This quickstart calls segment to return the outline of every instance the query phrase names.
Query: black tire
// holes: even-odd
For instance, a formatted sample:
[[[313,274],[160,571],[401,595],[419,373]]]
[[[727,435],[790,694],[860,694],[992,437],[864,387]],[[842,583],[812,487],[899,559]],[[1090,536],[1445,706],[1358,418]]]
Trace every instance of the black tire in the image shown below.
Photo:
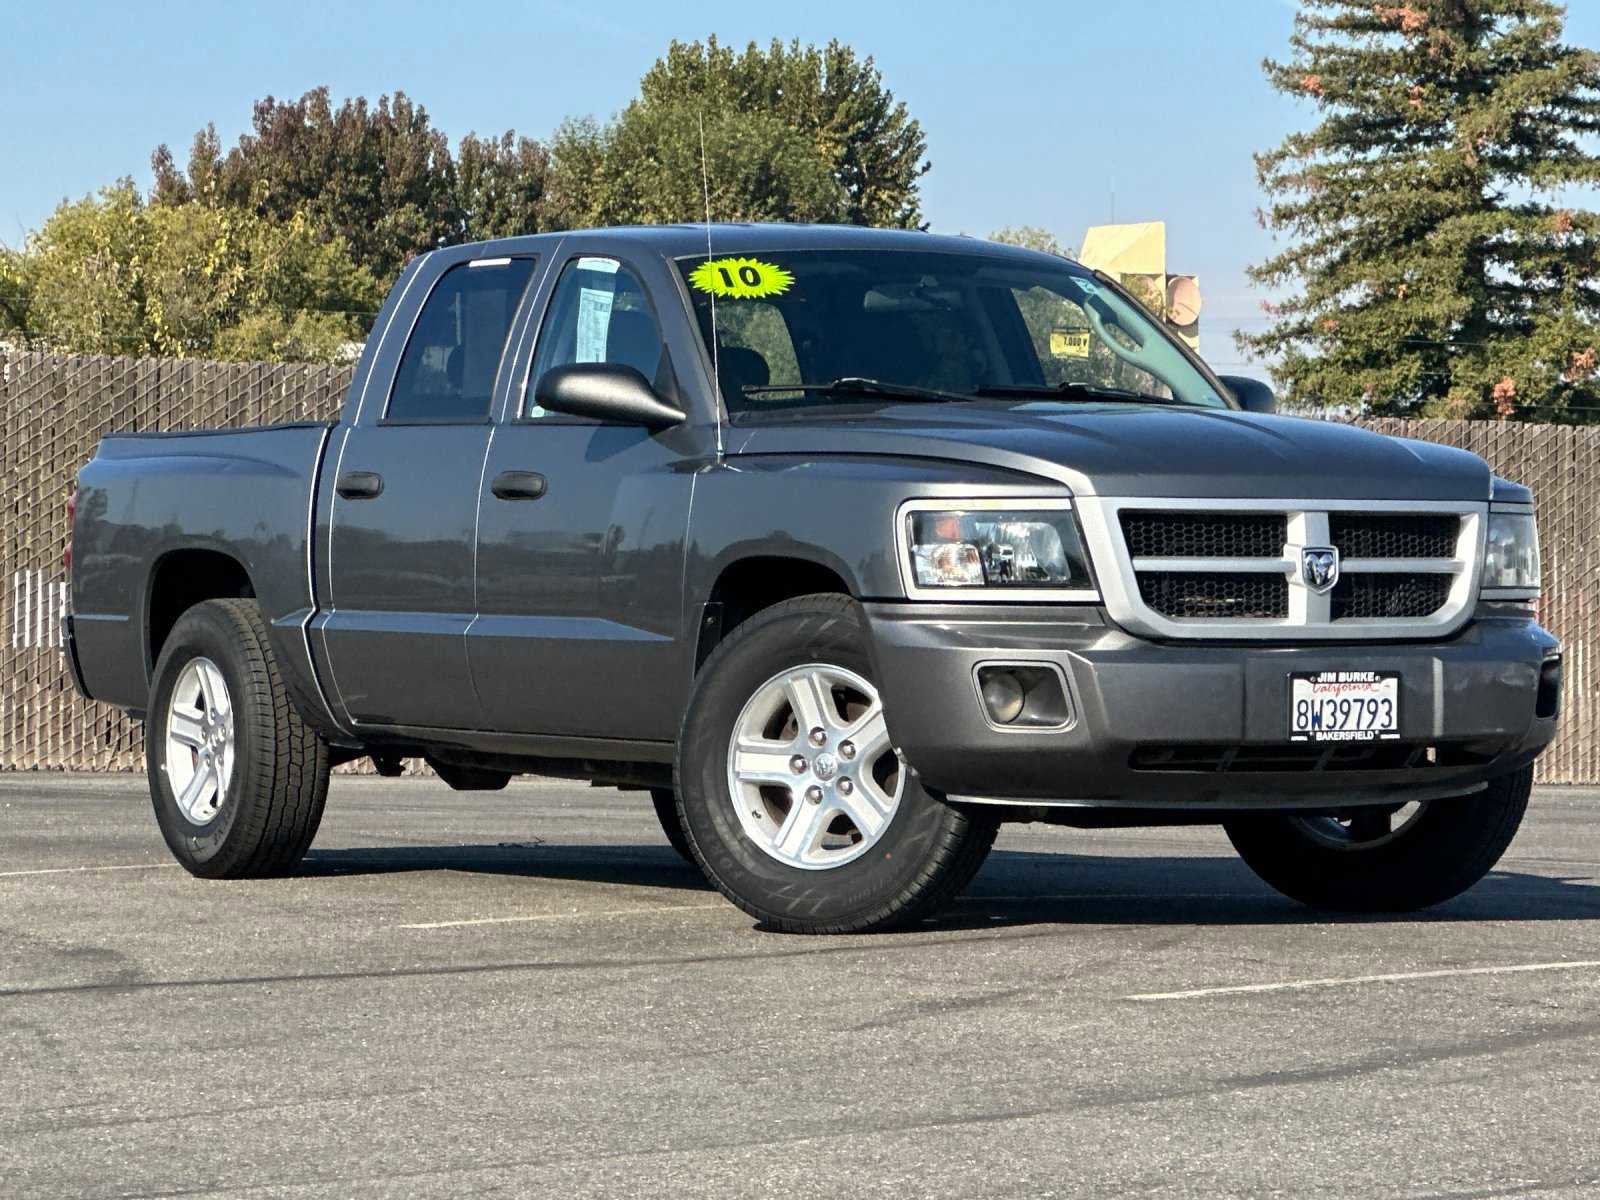
[[[824,594],[801,597],[768,608],[743,623],[713,652],[698,676],[680,735],[676,771],[679,810],[691,849],[711,882],[732,902],[773,930],[798,933],[864,933],[904,926],[944,907],[974,875],[991,848],[999,823],[994,815],[945,803],[928,794],[908,772],[895,814],[870,851],[840,866],[815,871],[789,865],[771,856],[744,833],[727,780],[727,754],[734,727],[746,703],[764,684],[786,668],[820,662],[843,668],[870,682],[873,674],[867,650],[867,631],[858,605],[846,596]]]
[[[1378,838],[1370,847],[1355,841],[1345,847],[1313,833],[1305,820],[1283,816],[1244,817],[1225,824],[1227,835],[1245,862],[1260,878],[1285,895],[1313,907],[1346,912],[1405,912],[1439,904],[1471,888],[1493,868],[1511,843],[1526,811],[1532,786],[1532,767],[1491,781],[1486,791],[1463,797],[1433,801],[1389,838]]]
[[[697,865],[680,817],[676,792],[670,788],[658,787],[650,789],[650,796],[662,830],[673,849],[689,863]]]
[[[328,746],[300,717],[290,701],[273,656],[265,624],[254,600],[225,599],[202,602],[181,615],[167,639],[157,662],[146,724],[147,771],[157,822],[176,860],[193,874],[205,878],[249,878],[283,875],[303,858],[319,827],[329,781]],[[170,696],[185,666],[200,656],[216,664],[227,687],[233,714],[234,764],[229,783],[214,816],[202,824],[194,824],[180,808],[168,780],[164,759]]]

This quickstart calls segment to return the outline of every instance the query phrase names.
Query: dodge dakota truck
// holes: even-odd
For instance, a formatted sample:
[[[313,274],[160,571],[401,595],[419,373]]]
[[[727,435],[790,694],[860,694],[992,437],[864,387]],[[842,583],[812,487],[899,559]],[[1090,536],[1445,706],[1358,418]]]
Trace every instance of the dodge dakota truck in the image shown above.
[[[1115,281],[1060,257],[970,239],[836,227],[715,225],[580,231],[437,249],[411,261],[382,305],[337,422],[106,437],[77,480],[67,654],[78,689],[143,719],[154,813],[171,852],[195,876],[232,878],[292,872],[317,833],[332,765],[366,756],[385,774],[419,756],[453,789],[498,789],[519,772],[573,778],[652,798],[668,839],[735,904],[776,930],[848,933],[903,925],[940,908],[972,878],[1008,819],[1081,826],[1220,823],[1251,869],[1292,899],[1338,910],[1397,911],[1443,902],[1479,881],[1509,845],[1527,808],[1534,759],[1553,737],[1561,691],[1561,647],[1536,621],[1540,578],[1532,494],[1467,452],[1279,414],[1263,383],[1219,376]]]

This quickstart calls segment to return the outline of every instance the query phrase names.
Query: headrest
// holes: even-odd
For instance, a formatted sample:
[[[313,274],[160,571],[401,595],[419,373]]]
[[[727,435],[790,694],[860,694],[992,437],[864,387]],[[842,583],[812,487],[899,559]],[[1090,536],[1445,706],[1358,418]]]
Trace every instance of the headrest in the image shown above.
[[[767,385],[770,381],[770,369],[766,359],[757,351],[743,347],[720,347],[718,365],[721,386],[725,397],[732,404],[738,404],[746,399],[742,391],[743,387],[758,387]]]

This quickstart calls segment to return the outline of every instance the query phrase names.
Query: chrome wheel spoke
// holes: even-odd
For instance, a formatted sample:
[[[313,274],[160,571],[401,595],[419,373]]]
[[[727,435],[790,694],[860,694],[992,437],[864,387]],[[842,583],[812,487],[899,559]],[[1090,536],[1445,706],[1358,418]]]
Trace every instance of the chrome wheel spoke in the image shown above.
[[[788,789],[796,777],[790,764],[796,749],[787,743],[758,742],[744,741],[736,747],[733,757],[733,771],[739,781],[759,785],[777,785]]]
[[[776,838],[776,847],[786,858],[803,859],[816,850],[817,845],[836,812],[824,805],[813,803],[797,794]]]
[[[875,839],[887,825],[892,812],[884,803],[887,799],[875,785],[869,788],[864,782],[847,794],[838,793],[835,801],[841,811],[848,817],[865,839]]]
[[[179,805],[192,819],[207,808],[208,794],[214,786],[213,768],[208,760],[201,759],[177,799]]]
[[[200,714],[174,708],[169,715],[167,729],[168,737],[185,747],[198,751],[205,744],[205,732]]]
[[[854,749],[855,761],[861,763],[863,771],[891,748],[889,735],[881,704],[875,704],[846,731],[841,734],[842,739],[849,742]]]
[[[813,670],[795,673],[786,684],[785,693],[795,716],[802,737],[814,728],[830,730],[839,724],[827,683]]]

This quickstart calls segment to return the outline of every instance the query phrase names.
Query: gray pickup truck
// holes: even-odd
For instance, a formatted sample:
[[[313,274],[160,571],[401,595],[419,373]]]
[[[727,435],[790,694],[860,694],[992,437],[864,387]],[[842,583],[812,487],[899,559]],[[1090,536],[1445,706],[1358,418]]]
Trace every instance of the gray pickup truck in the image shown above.
[[[575,778],[652,796],[668,839],[737,905],[777,930],[850,933],[907,923],[949,901],[972,877],[1007,819],[1082,826],[1220,822],[1249,866],[1280,891],[1311,905],[1374,911],[1429,906],[1472,886],[1500,858],[1525,814],[1535,757],[1552,739],[1560,696],[1561,650],[1535,618],[1540,574],[1531,494],[1465,452],[1277,414],[1264,384],[1217,376],[1113,280],[1058,257],[962,238],[832,227],[721,225],[601,230],[503,240],[428,252],[406,267],[375,322],[338,421],[250,430],[108,436],[79,478],[67,647],[78,688],[144,719],[153,807],[172,854],[194,874],[215,879],[292,871],[316,835],[332,765],[367,755],[386,774],[419,755],[454,789],[497,789],[519,772]]]

